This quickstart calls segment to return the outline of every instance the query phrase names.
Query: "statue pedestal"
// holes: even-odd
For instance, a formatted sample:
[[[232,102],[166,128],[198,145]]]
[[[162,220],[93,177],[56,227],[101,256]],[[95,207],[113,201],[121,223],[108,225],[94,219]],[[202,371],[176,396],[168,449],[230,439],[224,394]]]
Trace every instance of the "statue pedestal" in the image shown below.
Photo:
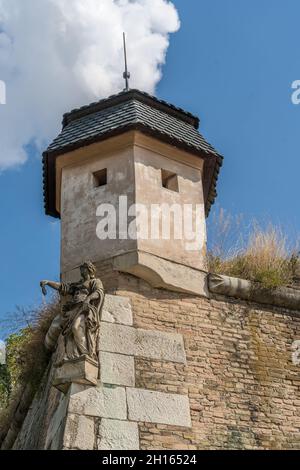
[[[70,360],[65,360],[55,366],[56,370],[53,382],[53,386],[65,394],[68,392],[69,388],[72,383],[76,383],[85,385],[96,386],[98,382],[99,366],[97,362],[86,356],[79,357],[81,358]]]

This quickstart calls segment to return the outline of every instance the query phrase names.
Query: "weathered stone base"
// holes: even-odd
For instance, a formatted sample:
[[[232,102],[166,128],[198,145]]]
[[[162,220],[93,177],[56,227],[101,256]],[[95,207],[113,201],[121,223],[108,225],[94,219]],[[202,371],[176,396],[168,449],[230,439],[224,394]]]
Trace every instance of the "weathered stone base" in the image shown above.
[[[55,376],[53,382],[53,386],[62,392],[66,394],[68,391],[71,384],[74,383],[88,385],[97,385],[99,372],[99,367],[96,361],[94,361],[88,357],[84,356],[78,359],[70,360],[66,360],[56,366],[56,371]]]
[[[97,387],[90,387],[76,384],[72,384],[67,395],[62,397],[59,405],[52,418],[47,437],[47,448],[53,450],[67,449],[78,450],[139,450],[139,423],[163,424],[173,426],[178,426],[188,431],[191,426],[191,418],[188,397],[177,394],[165,393],[128,387],[104,386],[99,383]]]
[[[187,430],[191,427],[191,416],[188,395],[136,388],[135,381],[135,358],[153,359],[176,364],[187,364],[182,335],[134,328],[132,308],[128,298],[117,296],[107,296],[103,308],[99,342],[100,370],[100,380],[96,381],[96,366],[87,357],[81,360],[65,362],[57,371],[55,378],[54,385],[66,395],[61,397],[60,403],[51,420],[47,438],[47,449],[65,449],[136,450],[140,448],[139,439],[139,423],[161,424],[180,427]]]

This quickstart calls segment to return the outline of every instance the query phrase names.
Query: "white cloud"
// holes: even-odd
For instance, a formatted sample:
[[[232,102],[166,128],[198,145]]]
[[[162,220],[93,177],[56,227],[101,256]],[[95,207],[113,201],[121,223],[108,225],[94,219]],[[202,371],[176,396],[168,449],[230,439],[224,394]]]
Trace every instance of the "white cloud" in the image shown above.
[[[0,106],[0,170],[22,164],[26,161],[27,155],[24,147],[30,142],[34,142],[39,148],[43,148],[58,131],[62,114],[74,107],[80,106],[122,90],[124,83],[122,77],[123,67],[122,31],[127,31],[129,66],[132,77],[130,85],[153,94],[156,85],[161,78],[161,67],[164,63],[169,43],[169,34],[178,30],[179,20],[177,12],[173,4],[166,0],[0,0],[0,79],[6,82],[7,104]]]

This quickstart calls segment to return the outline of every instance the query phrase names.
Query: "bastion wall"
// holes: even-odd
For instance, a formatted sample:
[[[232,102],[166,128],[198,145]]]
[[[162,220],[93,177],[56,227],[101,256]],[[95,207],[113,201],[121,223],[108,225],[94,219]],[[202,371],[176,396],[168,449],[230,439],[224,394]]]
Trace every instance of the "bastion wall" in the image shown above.
[[[153,288],[146,282],[133,276],[116,272],[107,264],[97,265],[99,274],[104,283],[107,295],[102,317],[100,342],[101,380],[96,388],[74,384],[65,395],[51,386],[54,371],[53,364],[59,354],[60,345],[54,354],[41,386],[28,412],[14,445],[14,449],[146,449],[300,449],[300,423],[299,366],[293,360],[293,343],[300,339],[300,311],[260,304],[211,293],[209,298]]]

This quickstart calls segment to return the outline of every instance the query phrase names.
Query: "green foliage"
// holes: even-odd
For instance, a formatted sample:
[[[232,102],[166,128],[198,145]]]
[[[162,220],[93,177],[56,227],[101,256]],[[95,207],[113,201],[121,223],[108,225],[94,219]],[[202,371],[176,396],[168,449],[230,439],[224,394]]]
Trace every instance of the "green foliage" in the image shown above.
[[[6,407],[8,405],[11,392],[11,383],[9,370],[7,366],[8,365],[4,365],[0,364],[0,411]]]
[[[14,413],[22,395],[25,386],[30,386],[33,397],[39,385],[48,363],[49,359],[49,355],[44,346],[45,337],[53,319],[60,312],[60,307],[57,301],[45,307],[27,312],[19,310],[22,314],[20,317],[19,330],[11,334],[6,341],[6,360],[7,364],[0,369],[0,443],[5,435],[12,421]],[[27,318],[27,325],[24,329],[24,318]]]
[[[31,328],[26,328],[15,334],[11,334],[8,338],[6,342],[6,358],[7,368],[9,372],[12,391],[17,387],[21,379],[22,372],[26,364],[26,358],[24,354],[27,345],[30,341],[31,335]]]

